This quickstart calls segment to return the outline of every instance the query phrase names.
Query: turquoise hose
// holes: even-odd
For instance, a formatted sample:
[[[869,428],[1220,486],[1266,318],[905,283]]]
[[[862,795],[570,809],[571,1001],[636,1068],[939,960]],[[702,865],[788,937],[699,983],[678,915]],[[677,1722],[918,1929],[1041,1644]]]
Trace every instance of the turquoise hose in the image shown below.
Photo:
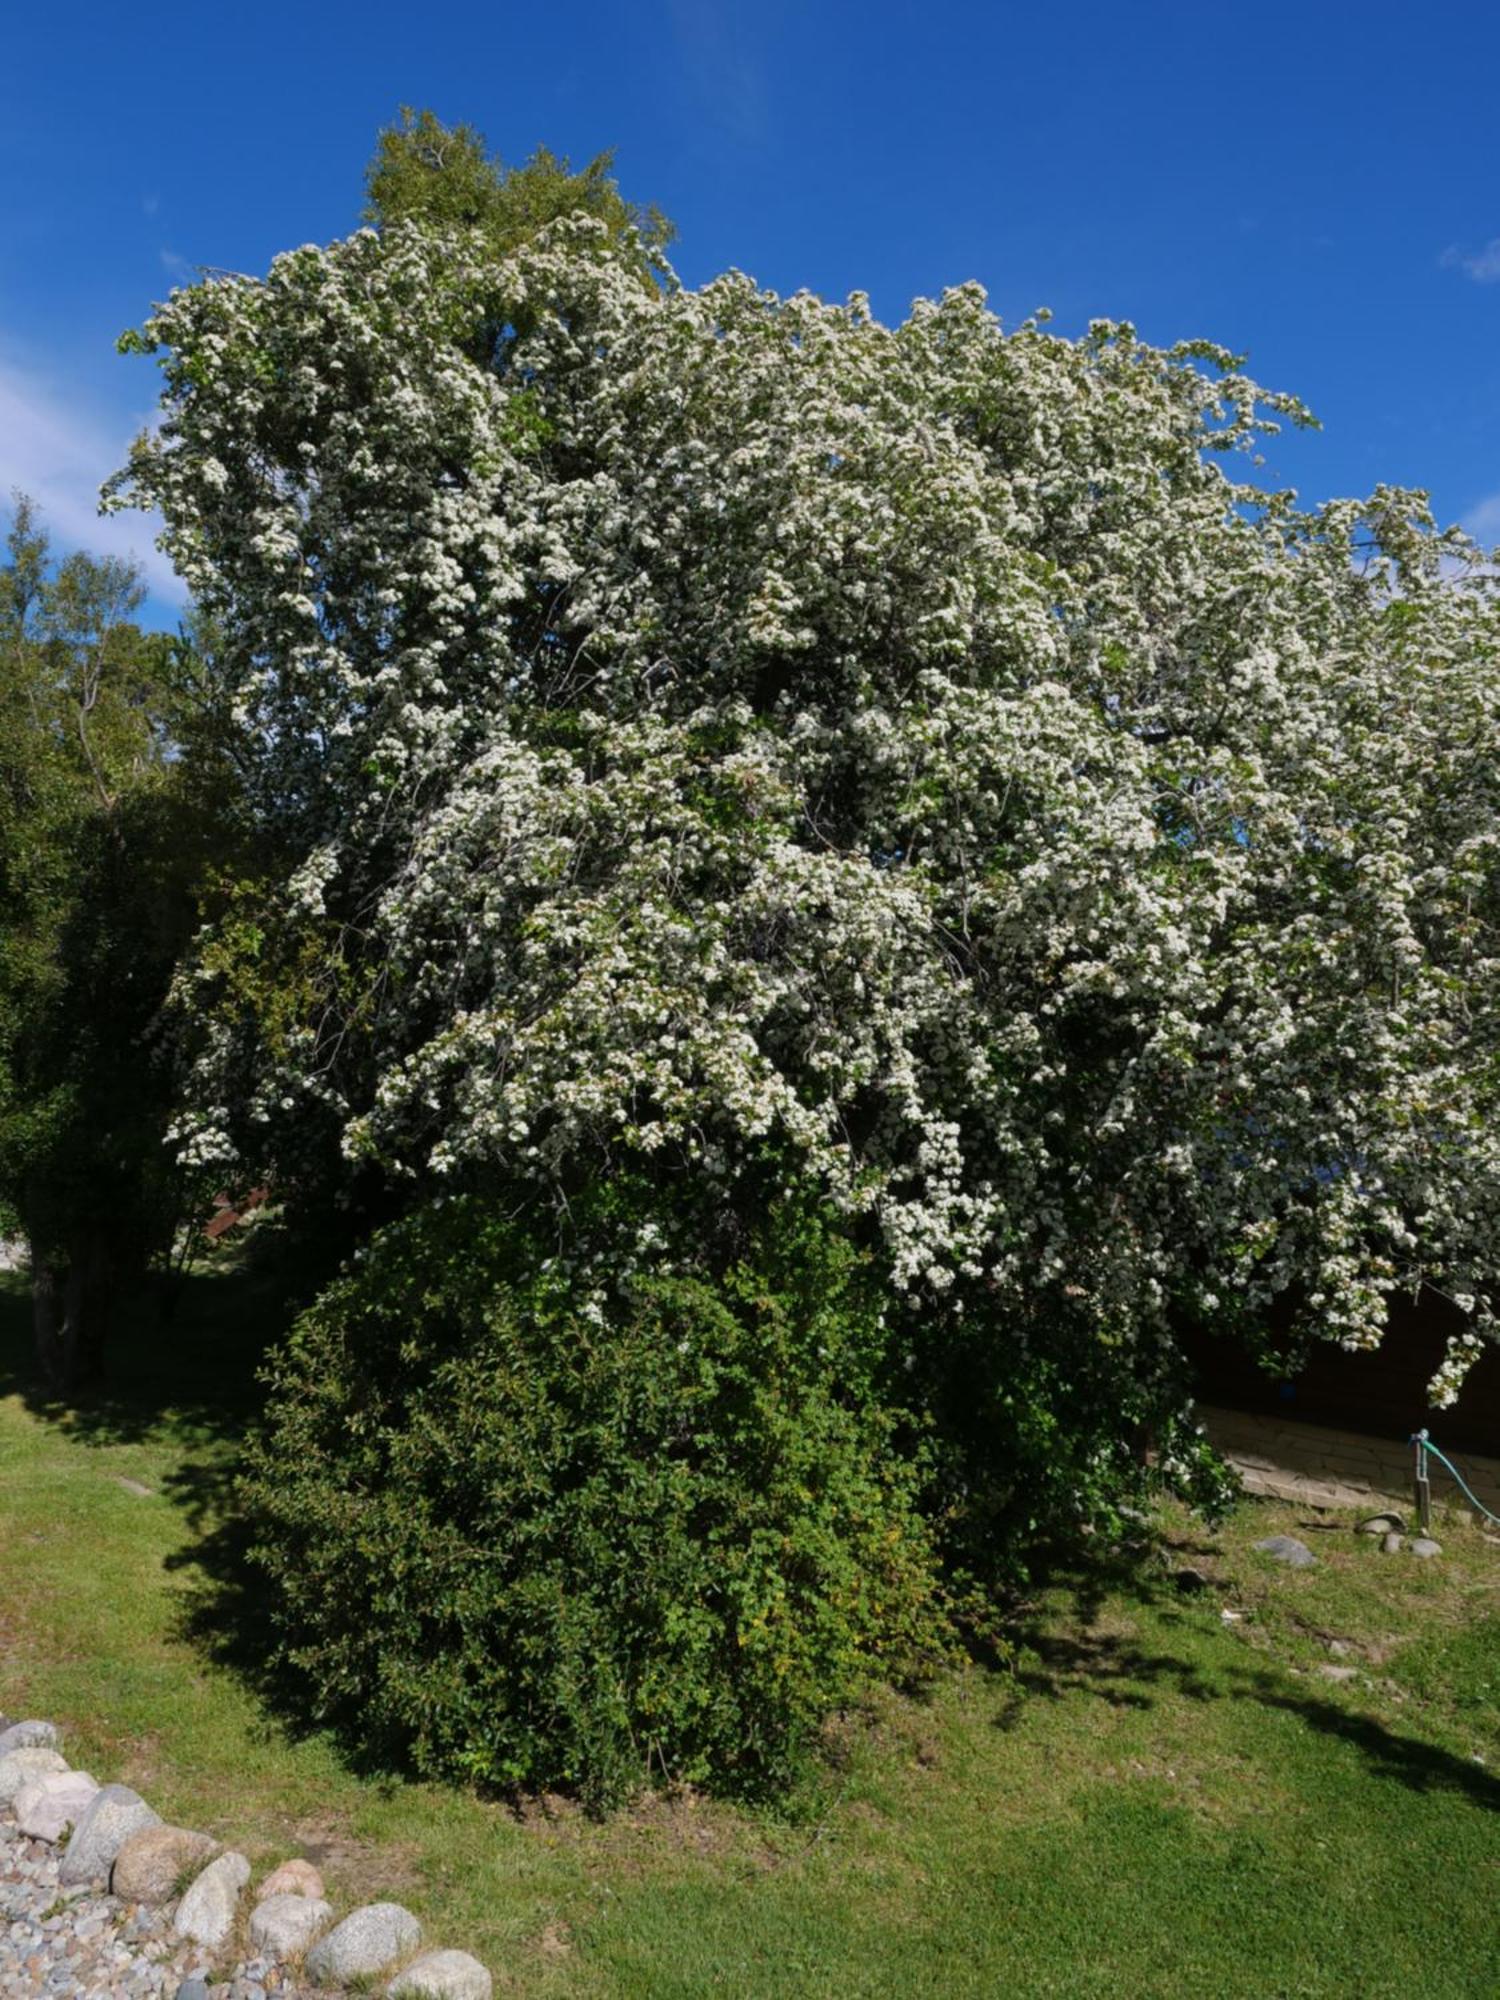
[[[1446,1469],[1473,1506],[1490,1521],[1500,1527],[1500,1518],[1478,1500],[1459,1471],[1439,1448],[1431,1443],[1424,1432],[1415,1434],[1412,1441],[1425,1452],[1437,1458]]]

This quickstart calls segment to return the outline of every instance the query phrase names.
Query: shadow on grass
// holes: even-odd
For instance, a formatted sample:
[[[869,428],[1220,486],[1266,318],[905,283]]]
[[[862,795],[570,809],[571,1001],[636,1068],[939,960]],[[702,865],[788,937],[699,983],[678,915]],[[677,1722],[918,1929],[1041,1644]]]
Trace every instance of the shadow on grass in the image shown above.
[[[101,1376],[64,1401],[47,1389],[33,1366],[30,1299],[24,1277],[10,1274],[0,1285],[0,1396],[17,1395],[33,1413],[84,1444],[110,1445],[171,1441],[191,1448],[241,1438],[260,1405],[257,1373],[268,1350],[284,1332],[296,1310],[294,1281],[286,1270],[269,1263],[190,1272],[175,1282],[170,1293],[153,1277],[123,1295],[115,1302]]]
[[[1066,1579],[1079,1626],[1062,1632],[1039,1611],[1032,1611],[1012,1629],[1018,1653],[1012,1670],[1017,1696],[997,1718],[997,1728],[1013,1728],[1030,1699],[1058,1701],[1080,1696],[1130,1710],[1149,1710],[1165,1697],[1204,1703],[1249,1703],[1291,1715],[1309,1729],[1357,1749],[1374,1775],[1417,1792],[1458,1794],[1485,1810],[1500,1810],[1500,1781],[1481,1765],[1414,1736],[1400,1733],[1351,1705],[1300,1691],[1287,1669],[1223,1660],[1206,1664],[1191,1657],[1189,1645],[1180,1652],[1147,1646],[1095,1623],[1106,1603],[1124,1601],[1150,1613],[1158,1624],[1201,1639],[1202,1625],[1182,1609],[1172,1584],[1142,1565],[1106,1560]]]

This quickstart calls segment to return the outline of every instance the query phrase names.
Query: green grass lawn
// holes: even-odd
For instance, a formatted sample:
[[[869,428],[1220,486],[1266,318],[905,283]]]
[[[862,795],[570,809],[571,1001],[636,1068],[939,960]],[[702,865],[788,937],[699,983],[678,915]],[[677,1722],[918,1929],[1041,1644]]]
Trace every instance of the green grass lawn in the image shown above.
[[[244,1278],[197,1278],[170,1327],[143,1308],[120,1331],[115,1386],[80,1410],[46,1409],[27,1393],[24,1295],[11,1279],[0,1300],[0,1710],[56,1718],[76,1764],[137,1786],[168,1819],[204,1828],[262,1861],[304,1851],[319,1862],[338,1905],[394,1894],[421,1916],[431,1941],[472,1949],[494,1970],[498,1991],[525,1995],[972,1996],[1310,1996],[1493,1996],[1500,1987],[1500,1552],[1470,1525],[1443,1527],[1441,1561],[1385,1556],[1345,1520],[1252,1502],[1217,1536],[1168,1516],[1166,1560],[1060,1583],[1021,1618],[1015,1668],[957,1674],[925,1704],[896,1701],[839,1731],[827,1784],[783,1819],[734,1812],[702,1800],[652,1801],[601,1825],[552,1800],[520,1812],[458,1792],[353,1772],[322,1736],[293,1733],[252,1671],[255,1605],[244,1598],[222,1514],[226,1472],[252,1401],[254,1355],[279,1322],[275,1299]],[[1273,1566],[1249,1544],[1278,1528],[1304,1535],[1321,1559],[1306,1573]],[[1171,1563],[1192,1562],[1213,1580],[1206,1594],[1182,1596],[1171,1583]],[[1338,1684],[1318,1674],[1336,1638],[1357,1678]]]

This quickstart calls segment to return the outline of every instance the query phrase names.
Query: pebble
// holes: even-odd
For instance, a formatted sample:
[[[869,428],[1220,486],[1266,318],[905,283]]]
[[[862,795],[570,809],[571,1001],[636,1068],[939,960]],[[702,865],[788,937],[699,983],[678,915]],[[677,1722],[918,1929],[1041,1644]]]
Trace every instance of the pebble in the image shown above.
[[[24,1836],[9,1815],[0,1813],[0,2000],[163,2000],[203,2000],[211,1991],[245,2000],[312,2000],[310,1989],[259,1957],[216,1967],[202,1947],[173,1935],[170,1910],[128,1905],[89,1886],[69,1890],[58,1883],[60,1853],[56,1845]]]

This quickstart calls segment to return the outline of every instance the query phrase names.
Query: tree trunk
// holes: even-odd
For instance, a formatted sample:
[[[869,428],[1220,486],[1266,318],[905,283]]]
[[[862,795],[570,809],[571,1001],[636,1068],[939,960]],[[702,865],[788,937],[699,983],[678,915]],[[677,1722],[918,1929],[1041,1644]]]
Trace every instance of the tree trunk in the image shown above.
[[[108,1297],[108,1261],[95,1239],[76,1239],[66,1265],[46,1256],[33,1244],[32,1261],[35,1358],[45,1386],[53,1395],[68,1396],[101,1372]]]

